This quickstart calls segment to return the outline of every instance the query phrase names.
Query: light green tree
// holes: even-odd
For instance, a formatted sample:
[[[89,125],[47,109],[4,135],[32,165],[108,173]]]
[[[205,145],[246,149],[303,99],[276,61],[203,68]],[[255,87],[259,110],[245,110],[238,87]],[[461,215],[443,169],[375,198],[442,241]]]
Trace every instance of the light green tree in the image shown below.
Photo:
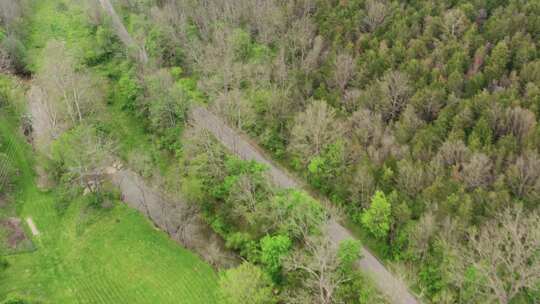
[[[271,304],[276,302],[273,296],[272,291],[273,286],[270,277],[255,265],[246,262],[236,268],[230,269],[222,273],[219,282],[219,294],[221,299],[221,303],[234,304]]]
[[[285,235],[278,235],[274,236],[267,236],[261,239],[261,262],[265,265],[268,272],[272,275],[274,279],[278,279],[282,266],[282,260],[287,254],[291,248],[292,243],[289,237]]]
[[[361,222],[363,226],[367,229],[376,237],[381,239],[387,236],[390,229],[391,219],[391,205],[383,191],[377,191],[372,198],[370,207],[361,215]]]
[[[486,68],[485,73],[489,80],[496,80],[500,78],[505,73],[506,67],[509,62],[510,58],[510,51],[506,42],[501,40],[495,47],[492,52],[488,59]]]

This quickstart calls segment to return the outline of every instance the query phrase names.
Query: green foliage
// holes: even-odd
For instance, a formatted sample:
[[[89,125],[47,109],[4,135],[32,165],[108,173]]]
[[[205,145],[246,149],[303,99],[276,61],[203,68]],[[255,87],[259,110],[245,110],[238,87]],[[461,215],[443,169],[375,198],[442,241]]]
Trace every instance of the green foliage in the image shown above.
[[[110,147],[93,126],[81,125],[65,133],[52,144],[51,151],[50,168],[54,169],[51,173],[57,180],[81,187],[88,186],[93,182],[95,182],[96,170],[102,169],[106,164],[110,156]]]
[[[261,239],[260,243],[261,251],[261,263],[265,266],[266,270],[272,277],[275,281],[279,281],[282,265],[282,260],[289,252],[291,248],[292,243],[288,236],[284,235],[278,235],[274,236],[267,236]]]
[[[331,188],[330,185],[342,176],[344,169],[344,147],[343,142],[339,141],[329,146],[319,155],[314,157],[308,165],[309,179],[312,185],[326,193],[330,192]]]
[[[340,242],[338,250],[338,257],[340,264],[341,270],[348,273],[352,273],[354,265],[361,256],[361,242],[357,240],[349,239]]]
[[[382,191],[377,191],[372,198],[370,206],[361,216],[361,222],[364,227],[369,231],[377,238],[382,239],[386,238],[390,229],[390,225],[392,220],[391,215],[391,205],[389,201],[385,195]]]
[[[273,287],[271,279],[259,268],[249,263],[245,262],[236,268],[231,269],[224,272],[220,275],[219,286],[219,290],[222,303],[233,304],[271,304],[276,302],[274,299],[272,291]]]
[[[170,78],[129,74],[110,72],[116,102],[138,115],[140,124],[154,138],[155,146],[177,156],[192,153],[179,140],[185,121],[186,108],[195,102],[212,102],[218,95],[233,91],[246,98],[247,105],[255,114],[245,131],[281,160],[299,170],[313,186],[340,204],[378,240],[374,247],[384,246],[391,257],[406,259],[414,265],[420,286],[434,302],[461,300],[475,302],[474,292],[456,288],[440,274],[444,254],[425,249],[433,245],[433,238],[426,238],[421,258],[407,251],[417,242],[413,226],[429,212],[441,223],[455,223],[455,233],[461,241],[460,232],[490,218],[497,208],[525,199],[510,189],[508,172],[528,167],[514,164],[527,149],[537,150],[539,139],[540,63],[537,43],[540,36],[540,7],[536,1],[452,1],[448,2],[332,0],[310,2],[309,14],[298,14],[299,7],[276,0],[254,15],[254,7],[238,5],[242,1],[230,2],[230,13],[204,15],[207,10],[196,1],[187,5],[176,3],[184,15],[177,17],[167,4],[141,1],[123,5],[128,29],[143,41],[153,64],[169,67],[181,65],[182,72],[168,71]],[[307,233],[318,233],[316,228],[325,216],[306,195],[279,191],[264,184],[261,172],[247,163],[230,161],[223,150],[203,151],[188,157],[182,188],[188,191],[188,199],[200,203],[214,228],[224,236],[230,246],[256,263],[264,235],[285,235],[294,243]],[[96,28],[75,19],[81,14],[66,18],[42,4],[57,23],[53,28],[40,19],[31,36],[39,42],[38,33],[68,34],[68,43],[82,50],[81,58],[101,58],[113,61],[107,69],[113,70],[116,61],[110,28]],[[313,97],[325,98],[334,113],[329,134],[340,134],[338,141],[310,142],[304,151],[317,151],[307,157],[292,146],[294,136],[303,137],[291,128],[294,118],[311,106]],[[467,182],[486,173],[472,163],[470,154],[482,152],[493,165],[481,190],[467,186]],[[358,216],[358,193],[371,193],[379,188],[366,211]],[[334,54],[343,52],[357,56],[345,66],[338,66]],[[336,72],[343,72],[349,81],[343,89],[335,89]],[[509,110],[519,107],[535,114],[527,118]],[[421,170],[403,170],[406,163],[422,164]],[[367,301],[367,292],[343,302]],[[370,170],[356,174],[363,161],[370,163]],[[434,225],[432,233],[444,237],[440,232],[446,224]],[[384,77],[391,74],[406,75],[406,81]],[[319,115],[308,129],[315,129],[322,120]],[[216,75],[222,74],[227,81],[216,83]],[[68,11],[76,5],[67,2],[63,9]],[[369,112],[359,120],[356,111]],[[531,206],[537,206],[537,192],[532,200]],[[88,33],[97,39],[80,38]],[[526,138],[519,135],[524,129],[528,132]],[[429,261],[420,268],[419,261]]]
[[[278,231],[281,234],[288,235],[293,240],[300,240],[305,236],[311,234],[317,234],[326,217],[326,213],[320,204],[305,192],[298,190],[289,190],[284,193],[276,195],[273,199],[272,203],[275,207],[274,211],[279,224]]]
[[[119,103],[124,110],[132,111],[134,112],[136,108],[136,100],[140,97],[142,93],[142,89],[137,80],[133,71],[134,70],[128,70],[121,73],[119,80],[115,83],[115,87],[113,91],[114,97],[113,95],[114,103]]]
[[[510,59],[510,51],[505,41],[501,41],[496,45],[491,54],[487,63],[486,70],[485,74],[488,80],[496,80],[503,76],[505,72]]]
[[[247,233],[239,232],[232,233],[226,234],[226,244],[227,248],[232,248],[230,249],[236,250],[244,257],[245,257],[249,260],[255,260],[258,254],[257,247],[257,242],[253,240],[253,238]],[[219,229],[216,230],[219,231]]]

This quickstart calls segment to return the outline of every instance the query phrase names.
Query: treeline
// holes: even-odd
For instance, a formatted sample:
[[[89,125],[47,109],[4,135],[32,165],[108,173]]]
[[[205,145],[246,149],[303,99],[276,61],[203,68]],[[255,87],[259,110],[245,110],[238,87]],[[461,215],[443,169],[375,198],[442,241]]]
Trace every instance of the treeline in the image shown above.
[[[529,229],[533,235],[540,228],[529,223],[537,221],[540,190],[539,126],[540,66],[538,44],[540,36],[540,1],[484,1],[408,2],[367,0],[333,1],[302,0],[292,1],[174,1],[124,1],[117,2],[127,13],[126,18],[157,64],[164,66],[182,66],[186,74],[197,80],[198,86],[216,112],[227,118],[231,124],[248,132],[279,159],[302,174],[310,183],[346,210],[351,219],[377,239],[378,251],[387,258],[412,266],[416,287],[426,298],[435,302],[538,302],[539,272],[528,273],[539,264],[537,253],[529,251],[516,255],[520,248],[538,248],[538,238],[521,238],[504,224],[520,220],[518,230]],[[492,235],[494,247],[487,246],[481,235]]]

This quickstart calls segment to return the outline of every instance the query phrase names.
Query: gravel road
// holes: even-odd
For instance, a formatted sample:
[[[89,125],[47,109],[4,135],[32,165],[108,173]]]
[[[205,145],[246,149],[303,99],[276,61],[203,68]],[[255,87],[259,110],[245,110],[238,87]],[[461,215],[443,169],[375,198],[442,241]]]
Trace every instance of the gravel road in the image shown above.
[[[248,138],[240,132],[231,128],[220,118],[203,107],[195,107],[192,111],[190,116],[193,124],[199,127],[207,130],[214,135],[219,142],[220,142],[232,152],[245,160],[253,160],[267,165],[269,169],[268,173],[270,178],[278,187],[287,188],[300,187],[300,183],[295,180],[293,176],[284,169],[276,165],[253,143]],[[416,304],[420,302],[410,293],[406,285],[399,279],[387,270],[381,262],[372,254],[366,249],[362,247],[362,258],[358,260],[357,264],[366,274],[370,276],[379,289],[395,304]],[[329,235],[333,242],[338,243],[343,240],[356,238],[351,232],[334,220],[331,220],[326,228]]]

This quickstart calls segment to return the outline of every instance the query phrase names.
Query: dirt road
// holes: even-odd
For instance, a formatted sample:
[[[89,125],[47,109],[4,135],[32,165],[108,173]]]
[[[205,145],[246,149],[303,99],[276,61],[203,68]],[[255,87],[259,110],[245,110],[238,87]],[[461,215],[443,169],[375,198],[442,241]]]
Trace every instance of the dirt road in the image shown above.
[[[190,116],[193,123],[199,127],[206,129],[210,132],[226,147],[232,152],[245,160],[254,160],[269,166],[268,174],[272,181],[279,187],[286,188],[299,187],[300,183],[295,180],[295,178],[284,169],[276,165],[253,143],[248,140],[246,136],[231,128],[220,118],[203,107],[195,107]],[[406,285],[400,280],[386,269],[382,263],[366,249],[362,248],[362,257],[357,263],[360,268],[368,275],[372,278],[377,287],[395,304],[416,304],[420,302],[410,293]],[[330,237],[334,243],[338,243],[343,240],[356,238],[351,232],[332,219],[326,228]]]

